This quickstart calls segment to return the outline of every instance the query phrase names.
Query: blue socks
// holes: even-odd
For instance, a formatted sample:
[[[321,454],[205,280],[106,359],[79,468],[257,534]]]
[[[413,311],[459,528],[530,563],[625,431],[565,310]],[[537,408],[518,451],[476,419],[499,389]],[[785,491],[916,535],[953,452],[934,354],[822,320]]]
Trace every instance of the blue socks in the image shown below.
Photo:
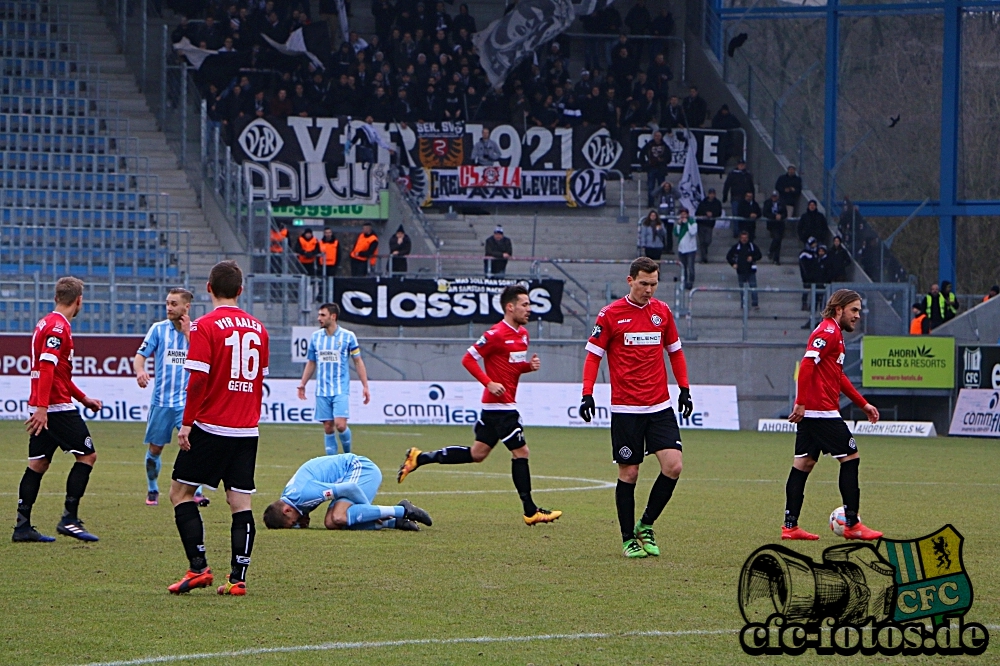
[[[336,455],[338,452],[338,443],[336,434],[325,434],[324,437],[325,450],[327,455]]]
[[[351,442],[351,432],[349,427],[344,430],[344,431],[339,433],[340,442],[344,453],[352,453]]]
[[[403,518],[405,511],[402,506],[382,506],[366,504],[353,504],[347,511],[348,523],[349,529],[378,529],[376,528],[361,526],[368,523],[376,523],[380,519]]]
[[[159,492],[157,479],[161,470],[161,456],[158,455],[154,456],[147,448],[145,462],[148,484],[148,492]]]

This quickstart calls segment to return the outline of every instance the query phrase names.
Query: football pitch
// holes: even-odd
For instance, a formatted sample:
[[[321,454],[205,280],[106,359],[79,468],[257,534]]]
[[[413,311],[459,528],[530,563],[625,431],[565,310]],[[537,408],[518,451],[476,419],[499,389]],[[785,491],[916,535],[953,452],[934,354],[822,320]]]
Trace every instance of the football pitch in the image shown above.
[[[166,590],[187,568],[166,493],[176,445],[164,450],[160,507],[146,507],[143,425],[91,423],[99,458],[79,514],[101,542],[88,545],[62,536],[53,544],[12,544],[7,533],[0,538],[0,567],[3,652],[0,663],[62,665],[117,663],[230,664],[761,664],[740,650],[737,632],[743,625],[736,597],[743,562],[758,547],[779,541],[785,482],[792,458],[793,434],[684,430],[684,471],[673,497],[656,526],[660,558],[623,559],[614,502],[615,467],[611,462],[608,430],[528,428],[535,502],[565,512],[555,524],[526,527],[510,476],[509,454],[501,448],[480,465],[422,467],[397,486],[394,474],[408,446],[430,449],[471,443],[471,430],[457,427],[353,426],[354,452],[374,459],[385,476],[376,503],[392,505],[406,497],[430,512],[435,524],[418,533],[394,531],[333,532],[322,529],[319,510],[309,530],[268,531],[259,517],[301,463],[324,452],[321,426],[262,426],[253,507],[258,529],[245,598],[220,597],[211,589],[173,597]],[[1000,531],[996,529],[1000,467],[995,442],[966,439],[866,438],[861,439],[861,514],[866,524],[900,540],[925,536],[950,523],[965,537],[963,560],[976,594],[967,618],[1000,633]],[[819,542],[795,542],[792,549],[818,560],[823,549],[842,542],[827,529],[828,514],[840,503],[836,462],[824,457],[809,479],[801,526],[822,535]],[[27,438],[20,423],[0,421],[0,495],[12,527],[19,479],[25,466]],[[229,511],[222,492],[215,492],[204,515],[209,563],[220,583],[230,566]],[[71,459],[58,453],[44,481],[32,520],[44,534],[55,534]],[[1000,645],[977,657],[854,657],[849,660],[903,663],[999,663]],[[642,467],[635,498],[639,517],[658,469],[650,459]],[[840,663],[846,658],[805,653],[787,663]]]

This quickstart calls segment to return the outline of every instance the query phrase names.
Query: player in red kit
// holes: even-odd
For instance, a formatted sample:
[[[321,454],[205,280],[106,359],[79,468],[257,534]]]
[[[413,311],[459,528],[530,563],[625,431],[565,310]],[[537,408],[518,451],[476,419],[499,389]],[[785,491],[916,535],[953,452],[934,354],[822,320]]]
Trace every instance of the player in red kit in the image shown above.
[[[625,557],[634,558],[659,555],[652,526],[669,501],[682,469],[682,446],[679,428],[670,400],[664,352],[668,354],[674,376],[680,388],[678,407],[685,418],[689,418],[693,410],[685,361],[673,316],[666,303],[653,298],[658,283],[659,264],[651,259],[642,256],[631,263],[628,281],[630,293],[601,310],[588,343],[583,375],[583,396],[580,408],[580,416],[589,423],[596,410],[593,391],[602,358],[607,354],[611,383],[611,432],[613,459],[619,466],[616,501]],[[643,455],[656,455],[661,471],[653,485],[642,518],[635,524],[635,488]]]
[[[55,530],[60,534],[86,541],[99,541],[97,537],[87,531],[77,514],[79,502],[86,489],[96,457],[96,452],[87,426],[73,400],[96,412],[102,408],[101,401],[86,396],[72,381],[73,345],[70,322],[82,308],[83,281],[73,277],[63,277],[57,281],[55,291],[55,310],[37,322],[32,338],[31,361],[31,391],[28,404],[30,415],[25,427],[30,436],[28,464],[19,485],[17,519],[12,538],[13,542],[53,542],[55,538],[39,533],[31,524],[31,511],[39,492],[42,477],[48,469],[57,447],[77,458],[67,478],[65,511]]]
[[[858,514],[860,497],[859,480],[859,455],[856,442],[841,416],[839,402],[841,392],[863,410],[872,424],[877,423],[879,416],[877,408],[867,402],[853,386],[843,371],[845,352],[843,331],[852,332],[860,318],[862,305],[860,293],[842,288],[832,294],[823,312],[823,319],[810,336],[804,357],[800,365],[794,409],[788,420],[797,425],[794,462],[786,484],[786,504],[782,540],[817,540],[820,536],[807,532],[798,526],[807,478],[821,454],[829,454],[840,462],[839,482],[846,518],[844,538],[870,541],[882,537],[882,532],[870,529],[861,523]]]
[[[472,447],[452,446],[426,453],[414,447],[409,449],[397,475],[399,483],[418,467],[429,463],[452,464],[478,463],[484,461],[497,443],[502,442],[512,454],[512,472],[513,482],[523,504],[524,521],[528,525],[551,522],[559,518],[562,512],[537,507],[531,498],[531,482],[528,462],[529,450],[526,444],[515,398],[520,375],[539,370],[540,361],[537,355],[527,356],[528,333],[524,326],[530,319],[531,307],[528,291],[521,285],[513,285],[505,288],[499,299],[505,318],[485,333],[465,354],[462,361],[463,365],[484,387],[481,415],[475,427],[475,442]],[[485,373],[479,364],[480,360],[485,364]]]
[[[169,587],[169,591],[176,594],[211,585],[214,579],[206,558],[203,524],[195,497],[196,488],[201,485],[214,489],[223,482],[232,514],[231,537],[231,570],[226,583],[218,588],[218,594],[240,596],[246,595],[245,580],[255,537],[255,526],[251,508],[251,495],[255,490],[254,476],[264,378],[269,374],[269,335],[260,322],[237,306],[237,299],[242,290],[242,272],[234,261],[223,261],[212,268],[207,286],[214,309],[190,325],[190,348],[184,366],[190,373],[186,404],[178,439],[180,449],[174,463],[170,496],[175,512],[175,520],[190,566],[184,578]]]

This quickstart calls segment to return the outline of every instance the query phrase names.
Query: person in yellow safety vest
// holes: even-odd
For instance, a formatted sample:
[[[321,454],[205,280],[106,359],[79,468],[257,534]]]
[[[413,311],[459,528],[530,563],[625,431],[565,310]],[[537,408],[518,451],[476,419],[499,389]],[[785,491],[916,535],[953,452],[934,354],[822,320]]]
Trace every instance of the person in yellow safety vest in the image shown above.
[[[923,304],[917,302],[912,305],[913,318],[910,325],[910,335],[927,335],[930,331],[930,322],[924,311]]]
[[[941,284],[941,294],[945,299],[945,321],[949,321],[955,317],[960,307],[957,297],[952,291],[952,284],[948,281],[943,281]]]
[[[336,238],[331,228],[325,228],[323,237],[320,240],[320,246],[322,258],[322,269],[321,274],[327,277],[331,277],[335,275],[337,266],[339,246],[339,242]]]
[[[946,305],[946,301],[944,296],[940,291],[939,285],[936,283],[931,285],[930,289],[925,298],[923,310],[929,319],[931,328],[935,328],[945,321]]]
[[[306,227],[300,236],[297,238],[295,250],[299,260],[308,275],[312,276],[316,275],[316,260],[320,253],[319,244],[319,240],[313,236],[311,228]]]
[[[275,226],[270,229],[270,248],[271,272],[277,274],[283,273],[283,259],[284,243],[288,236],[288,231],[282,222],[277,222]]]
[[[375,268],[377,260],[378,238],[373,231],[371,222],[364,222],[362,232],[357,238],[354,248],[350,253],[351,263],[351,275],[357,277],[367,276],[370,270]]]

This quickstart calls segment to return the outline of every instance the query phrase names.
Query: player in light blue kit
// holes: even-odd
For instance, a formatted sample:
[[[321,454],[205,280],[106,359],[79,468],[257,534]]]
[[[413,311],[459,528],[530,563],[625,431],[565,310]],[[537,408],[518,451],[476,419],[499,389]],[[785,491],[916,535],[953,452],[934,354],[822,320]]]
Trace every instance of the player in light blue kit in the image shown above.
[[[299,400],[306,400],[305,388],[314,371],[317,378],[315,420],[323,422],[325,437],[325,450],[328,455],[338,454],[337,436],[345,454],[351,452],[351,432],[348,426],[350,385],[349,359],[353,360],[357,374],[362,384],[364,404],[369,404],[370,396],[366,369],[360,354],[360,347],[354,333],[337,325],[340,309],[337,304],[322,304],[319,309],[317,319],[321,328],[312,334],[307,351],[307,360],[298,389]]]
[[[418,523],[430,526],[432,521],[428,513],[404,499],[396,506],[381,506],[372,504],[381,483],[382,475],[378,467],[368,458],[351,454],[342,454],[314,458],[303,464],[296,472],[283,490],[281,498],[267,507],[263,515],[263,522],[270,529],[278,529],[310,526],[309,514],[322,503],[330,502],[324,520],[324,526],[328,529],[367,530],[389,528],[411,531],[419,531]]]
[[[148,357],[154,357],[153,393],[148,414],[145,442],[148,446],[145,462],[148,484],[147,505],[154,506],[158,504],[158,478],[161,468],[161,454],[164,446],[170,442],[175,429],[180,430],[185,405],[188,374],[183,368],[189,346],[190,328],[189,310],[193,296],[187,289],[175,288],[169,291],[166,300],[167,319],[153,324],[147,333],[133,360],[134,369],[139,387],[144,389],[150,384],[150,375],[145,371]],[[201,506],[207,506],[209,501],[198,487],[195,500]]]

